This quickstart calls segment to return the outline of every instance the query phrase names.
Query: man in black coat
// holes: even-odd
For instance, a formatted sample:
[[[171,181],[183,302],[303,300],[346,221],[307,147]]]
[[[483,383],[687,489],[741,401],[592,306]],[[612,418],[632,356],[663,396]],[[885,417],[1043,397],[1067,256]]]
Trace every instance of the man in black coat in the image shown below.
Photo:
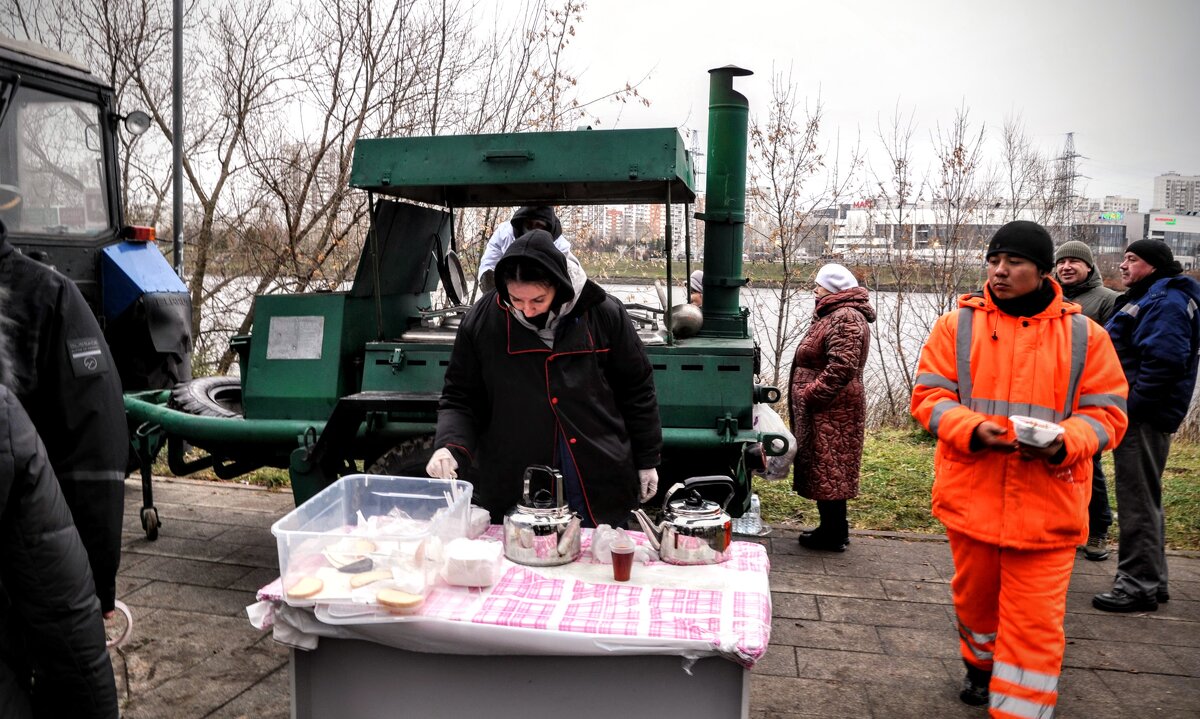
[[[118,372],[97,320],[76,285],[53,268],[23,255],[8,242],[6,227],[0,221],[0,286],[9,291],[8,314],[15,392],[38,431],[87,553],[102,609],[109,616],[114,609],[116,576],[119,564],[124,498],[124,485],[129,449],[129,441]]]
[[[577,261],[557,250],[549,233],[536,229],[517,239],[496,267],[496,289],[485,294],[468,312],[458,331],[439,407],[436,449],[427,471],[433,476],[450,477],[460,466],[470,468],[477,501],[489,510],[495,523],[521,499],[523,472],[529,464],[556,466],[564,475],[569,505],[581,514],[585,526],[625,523],[631,510],[656,492],[662,437],[651,364],[623,305],[586,277]]]
[[[119,716],[112,665],[105,644],[104,625],[85,550],[34,425],[10,388],[14,378],[3,321],[0,317],[0,717],[54,719],[62,717],[108,719]],[[0,287],[0,308],[5,291]]]

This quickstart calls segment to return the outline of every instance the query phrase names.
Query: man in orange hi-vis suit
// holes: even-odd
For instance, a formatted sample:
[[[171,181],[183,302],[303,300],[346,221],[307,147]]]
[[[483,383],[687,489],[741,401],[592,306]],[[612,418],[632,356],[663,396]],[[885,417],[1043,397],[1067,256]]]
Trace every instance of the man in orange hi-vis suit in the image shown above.
[[[1049,276],[1054,264],[1054,245],[1046,230],[1034,222],[1016,221],[999,228],[987,250],[987,285],[983,292],[962,296],[957,309],[939,318],[923,348],[911,404],[911,414],[937,438],[932,506],[934,515],[946,526],[955,567],[951,588],[967,676],[960,697],[966,704],[989,704],[992,718],[1052,717],[1065,642],[1063,627],[1067,589],[1077,546],[1086,540],[1093,454],[1118,445],[1128,425],[1125,407],[1128,388],[1108,333],[1081,313],[1079,305],[1064,301],[1060,286]],[[1008,418],[1017,414],[1059,424],[1064,432],[1044,448],[1018,442]]]

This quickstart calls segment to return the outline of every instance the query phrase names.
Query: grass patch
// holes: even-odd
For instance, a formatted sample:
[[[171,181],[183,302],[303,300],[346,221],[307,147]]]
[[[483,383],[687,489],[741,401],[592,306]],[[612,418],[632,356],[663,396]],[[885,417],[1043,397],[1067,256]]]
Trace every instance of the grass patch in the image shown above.
[[[1172,443],[1163,477],[1163,503],[1168,548],[1182,550],[1200,550],[1200,443],[1175,439]],[[1119,533],[1119,508],[1116,501],[1112,453],[1106,453],[1103,459],[1110,506],[1118,517],[1110,531],[1110,540],[1115,540]]]
[[[930,512],[934,442],[922,429],[876,429],[868,433],[864,448],[859,497],[849,502],[848,518],[854,529],[926,533],[943,533],[944,529]],[[1176,440],[1172,445],[1164,476],[1163,500],[1168,548],[1180,550],[1200,551],[1200,443]],[[792,491],[790,478],[773,482],[755,478],[755,490],[760,496],[765,521],[772,524],[815,526],[819,520],[815,502],[800,497]],[[1111,453],[1105,453],[1104,461],[1111,506],[1119,513],[1115,498]],[[1120,527],[1115,523],[1110,538],[1114,539]]]
[[[868,432],[864,448],[859,497],[849,503],[849,521],[854,529],[940,534],[945,530],[930,512],[934,442],[923,429],[879,429]],[[1166,516],[1167,545],[1170,549],[1200,551],[1200,443],[1176,439],[1172,446],[1164,476],[1163,503]],[[754,479],[755,490],[760,496],[764,520],[770,524],[814,526],[818,521],[816,503],[794,494],[790,478],[777,481]],[[290,487],[287,469],[263,468],[233,480],[245,484],[283,490]],[[1104,462],[1111,505],[1117,512],[1111,453],[1105,453]],[[171,476],[164,452],[153,467],[155,475]],[[200,480],[221,481],[209,469],[188,476]],[[1120,526],[1115,523],[1110,538],[1115,539]]]
[[[242,475],[233,480],[224,480],[220,478],[210,469],[201,470],[188,475],[186,478],[205,481],[228,481],[275,490],[290,490],[290,478],[288,470],[270,467],[265,467]],[[152,466],[152,474],[156,476],[163,476],[168,477],[175,476],[168,466],[166,451],[162,451]],[[195,460],[205,455],[201,450],[192,449],[185,455],[187,460]]]
[[[888,531],[942,533],[942,525],[930,514],[929,501],[932,484],[932,467],[934,443],[924,431],[915,429],[877,429],[867,434],[864,448],[859,497],[848,504],[849,520],[853,528]],[[759,493],[765,521],[772,523],[814,525],[819,521],[815,502],[798,496],[792,489],[790,478],[773,482],[755,478],[755,490]]]

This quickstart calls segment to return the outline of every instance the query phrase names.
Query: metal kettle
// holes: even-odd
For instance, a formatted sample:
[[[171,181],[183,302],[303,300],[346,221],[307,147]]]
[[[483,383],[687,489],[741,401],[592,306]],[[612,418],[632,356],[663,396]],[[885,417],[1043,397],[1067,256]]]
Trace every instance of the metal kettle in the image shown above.
[[[564,499],[563,477],[557,469],[542,465],[531,465],[524,472],[522,501],[507,513],[503,521],[504,533],[503,546],[505,555],[510,561],[529,566],[553,566],[569,563],[578,558],[581,552],[580,517],[569,508]],[[542,479],[554,489],[553,495],[548,487],[540,487],[534,494],[530,495],[531,481],[535,478]]]
[[[662,508],[662,520],[655,526],[642,509],[633,510],[634,515],[663,561],[678,565],[697,565],[721,563],[729,559],[732,536],[732,519],[725,509],[735,492],[733,481],[728,477],[718,475],[692,478],[674,485],[667,491]],[[729,493],[721,503],[704,499],[699,492],[700,487],[725,486]]]

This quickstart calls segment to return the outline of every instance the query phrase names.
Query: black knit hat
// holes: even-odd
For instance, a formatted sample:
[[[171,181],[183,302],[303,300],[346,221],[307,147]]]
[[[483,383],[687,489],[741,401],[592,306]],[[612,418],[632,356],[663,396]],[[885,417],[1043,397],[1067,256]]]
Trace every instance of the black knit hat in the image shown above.
[[[1034,262],[1041,271],[1049,271],[1054,268],[1055,260],[1053,240],[1047,231],[1040,225],[1034,222],[1020,220],[1007,223],[997,230],[987,248],[986,257],[1001,253],[1023,257]]]
[[[1126,253],[1133,253],[1157,269],[1171,274],[1178,274],[1183,270],[1180,264],[1174,259],[1173,254],[1167,244],[1160,240],[1143,239],[1132,242],[1125,250]]]

